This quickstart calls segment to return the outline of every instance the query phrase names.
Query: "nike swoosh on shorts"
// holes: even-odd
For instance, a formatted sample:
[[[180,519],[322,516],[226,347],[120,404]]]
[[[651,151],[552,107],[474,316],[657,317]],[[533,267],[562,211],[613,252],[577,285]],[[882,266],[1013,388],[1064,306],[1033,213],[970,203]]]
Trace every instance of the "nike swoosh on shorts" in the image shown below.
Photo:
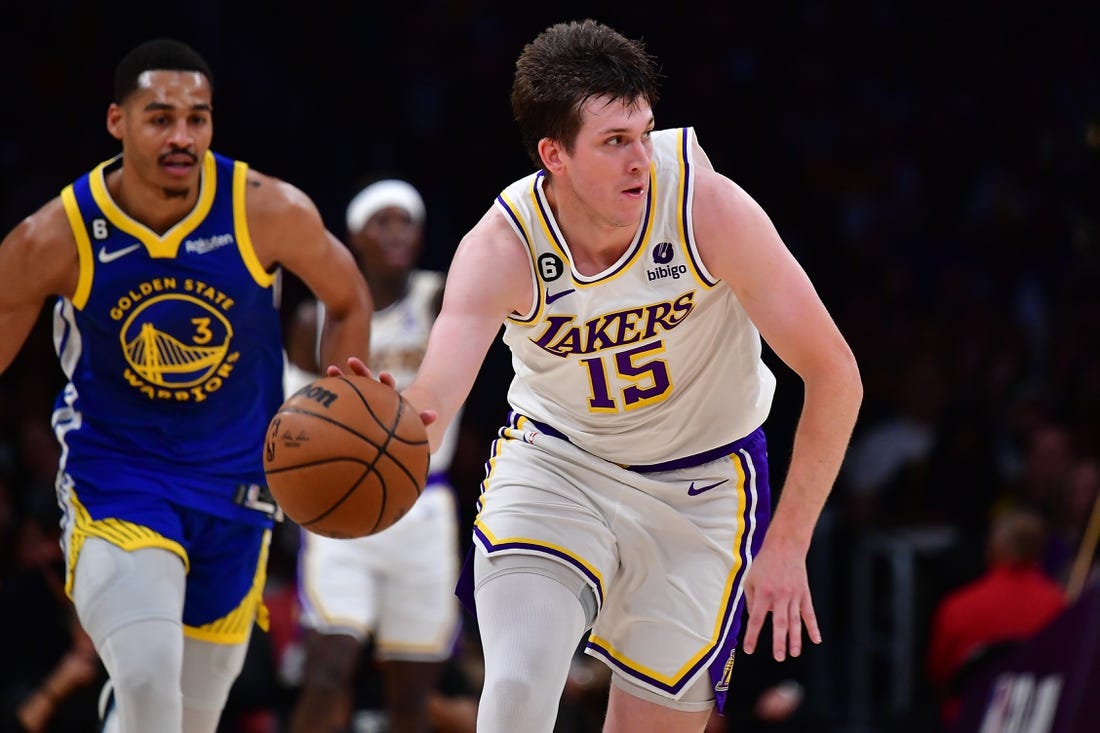
[[[690,496],[695,496],[726,483],[730,480],[728,478],[714,483],[696,488],[694,480],[690,485],[687,493]]]
[[[107,264],[136,250],[142,246],[138,243],[109,252],[105,247],[101,247],[98,253],[98,260],[102,263]]]

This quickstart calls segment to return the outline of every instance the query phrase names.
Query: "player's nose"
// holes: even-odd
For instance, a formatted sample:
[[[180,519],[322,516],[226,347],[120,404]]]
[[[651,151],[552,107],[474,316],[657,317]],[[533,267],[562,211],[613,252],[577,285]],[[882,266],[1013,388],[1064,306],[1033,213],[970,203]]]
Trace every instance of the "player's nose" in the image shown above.
[[[631,173],[636,173],[640,171],[648,170],[650,165],[650,149],[641,141],[636,141],[631,144],[628,158],[629,164],[629,169]]]
[[[185,148],[190,146],[194,141],[194,137],[191,129],[186,120],[180,120],[171,127],[169,134],[168,142],[178,147]]]

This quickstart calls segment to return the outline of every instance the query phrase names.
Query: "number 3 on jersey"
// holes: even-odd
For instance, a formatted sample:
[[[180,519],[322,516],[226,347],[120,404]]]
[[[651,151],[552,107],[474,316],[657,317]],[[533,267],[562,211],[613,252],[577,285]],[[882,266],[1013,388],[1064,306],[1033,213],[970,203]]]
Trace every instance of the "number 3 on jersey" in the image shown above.
[[[664,400],[671,391],[672,385],[667,362],[660,359],[645,359],[664,352],[663,341],[659,340],[606,356],[582,359],[581,362],[587,370],[592,393],[587,401],[592,412],[616,412],[620,409],[630,410]],[[621,403],[612,396],[610,378],[618,378],[616,385]]]

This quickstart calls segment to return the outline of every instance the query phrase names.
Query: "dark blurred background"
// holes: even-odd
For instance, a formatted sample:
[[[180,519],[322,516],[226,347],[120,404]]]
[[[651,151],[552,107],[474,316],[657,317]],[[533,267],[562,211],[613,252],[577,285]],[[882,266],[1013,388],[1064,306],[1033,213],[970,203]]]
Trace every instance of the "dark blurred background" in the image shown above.
[[[344,205],[368,177],[402,176],[420,188],[428,204],[428,266],[445,270],[457,242],[506,184],[531,170],[510,115],[509,93],[514,61],[525,43],[552,22],[593,17],[647,43],[667,77],[656,112],[658,127],[693,125],[713,164],[757,198],[813,279],[860,361],[867,396],[848,460],[815,539],[810,572],[827,642],[785,670],[739,659],[736,676],[748,691],[760,680],[798,678],[807,690],[798,731],[935,730],[937,693],[924,672],[931,614],[940,598],[982,572],[984,536],[998,507],[1023,504],[1040,511],[1049,529],[1042,569],[1066,585],[1100,481],[1100,16],[1095,2],[1024,3],[873,0],[758,3],[699,0],[681,7],[562,1],[546,7],[454,0],[371,3],[332,0],[290,5],[202,0],[177,5],[43,1],[7,3],[0,24],[3,112],[0,116],[0,228],[5,232],[92,166],[118,152],[104,125],[114,65],[126,50],[149,37],[172,36],[193,44],[215,70],[215,149],[299,186],[316,201],[331,231],[342,237]],[[54,531],[53,477],[58,457],[48,420],[61,380],[45,310],[40,324],[0,383],[0,571],[7,580],[28,568],[27,535]],[[510,363],[498,343],[474,389],[453,471],[468,522],[491,436],[503,418]],[[775,486],[780,487],[801,397],[798,379],[769,355],[781,385],[768,427]],[[289,534],[273,569],[273,588],[293,580],[293,539]],[[284,303],[287,314],[304,292],[290,280]],[[4,652],[3,668],[22,663]]]

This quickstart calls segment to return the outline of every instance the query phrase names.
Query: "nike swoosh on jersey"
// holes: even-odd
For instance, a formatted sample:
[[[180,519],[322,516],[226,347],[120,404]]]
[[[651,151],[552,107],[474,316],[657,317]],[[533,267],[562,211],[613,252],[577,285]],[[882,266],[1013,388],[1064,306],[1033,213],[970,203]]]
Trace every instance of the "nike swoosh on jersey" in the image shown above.
[[[687,493],[690,496],[695,496],[726,483],[730,480],[728,478],[714,483],[696,488],[694,480],[690,485]]]
[[[136,250],[142,246],[138,243],[109,252],[105,247],[101,247],[98,253],[98,260],[102,263],[107,264]]]
[[[568,289],[552,294],[548,292],[546,294],[546,304],[548,305],[565,296],[575,291],[575,289]]]

